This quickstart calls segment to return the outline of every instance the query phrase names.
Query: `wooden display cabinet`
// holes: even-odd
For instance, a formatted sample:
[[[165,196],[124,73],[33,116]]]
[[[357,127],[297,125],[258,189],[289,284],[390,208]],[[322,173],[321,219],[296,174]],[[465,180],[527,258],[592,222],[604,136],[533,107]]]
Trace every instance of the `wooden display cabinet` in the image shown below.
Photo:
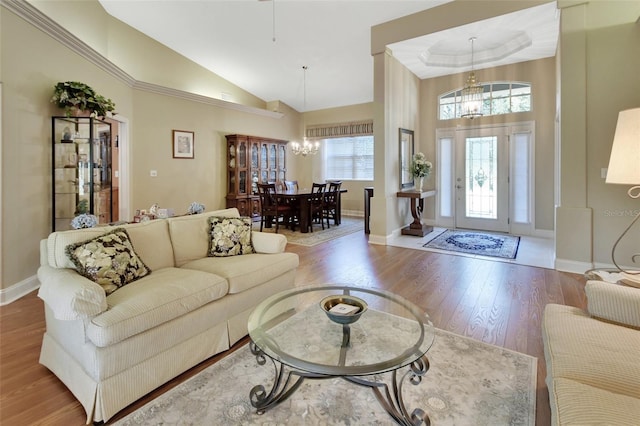
[[[250,216],[255,217],[259,216],[261,212],[257,183],[274,182],[281,186],[286,178],[286,149],[287,141],[260,137],[236,134],[226,136],[227,144],[227,208],[236,207],[242,216]]]

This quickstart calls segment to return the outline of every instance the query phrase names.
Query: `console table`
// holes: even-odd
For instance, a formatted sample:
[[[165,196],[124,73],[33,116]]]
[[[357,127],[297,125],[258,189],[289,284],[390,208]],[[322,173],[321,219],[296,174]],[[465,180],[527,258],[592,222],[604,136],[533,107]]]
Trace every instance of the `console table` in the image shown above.
[[[424,199],[436,195],[436,190],[422,191],[414,189],[410,189],[397,192],[397,198],[410,198],[411,202],[411,211],[414,221],[406,227],[404,227],[401,231],[403,235],[410,235],[422,237],[427,234],[433,231],[433,227],[431,226],[422,224],[421,220],[421,216],[424,206]]]

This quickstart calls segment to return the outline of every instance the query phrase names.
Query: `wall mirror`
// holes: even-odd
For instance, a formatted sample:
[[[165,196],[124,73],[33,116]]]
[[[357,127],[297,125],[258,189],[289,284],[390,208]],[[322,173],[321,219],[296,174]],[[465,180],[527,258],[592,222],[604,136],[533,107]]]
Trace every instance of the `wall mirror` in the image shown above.
[[[410,171],[410,165],[414,151],[414,131],[400,128],[399,131],[399,164],[400,188],[402,189],[414,186],[413,177]]]

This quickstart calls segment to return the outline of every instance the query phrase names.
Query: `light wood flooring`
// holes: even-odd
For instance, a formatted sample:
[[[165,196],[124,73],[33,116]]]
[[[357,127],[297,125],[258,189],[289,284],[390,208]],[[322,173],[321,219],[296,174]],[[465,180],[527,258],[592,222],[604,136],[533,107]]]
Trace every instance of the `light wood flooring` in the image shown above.
[[[556,303],[585,308],[584,278],[580,275],[559,272],[554,270],[390,246],[370,245],[363,233],[359,232],[313,247],[288,245],[287,250],[300,254],[300,264],[295,282],[299,286],[324,283],[345,283],[389,290],[408,299],[428,311],[436,327],[538,357],[536,425],[543,426],[550,425],[550,410],[545,382],[546,372],[541,334],[541,319],[546,303]],[[0,425],[83,425],[86,418],[83,410],[74,397],[58,379],[38,362],[41,341],[45,326],[42,303],[34,292],[0,309]],[[220,359],[225,353],[203,362],[120,412],[112,421],[122,417]],[[231,350],[247,342],[246,338]]]

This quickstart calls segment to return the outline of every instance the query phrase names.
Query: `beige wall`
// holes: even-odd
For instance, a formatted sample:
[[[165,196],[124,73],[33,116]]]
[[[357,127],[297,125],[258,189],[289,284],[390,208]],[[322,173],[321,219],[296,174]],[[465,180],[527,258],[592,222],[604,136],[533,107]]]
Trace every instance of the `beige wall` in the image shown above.
[[[555,81],[555,58],[548,58],[488,69],[477,70],[476,75],[480,82],[505,81],[513,81],[528,82],[532,84],[532,111],[505,115],[481,117],[474,119],[472,124],[468,119],[434,120],[438,115],[437,107],[439,95],[462,87],[468,74],[459,74],[423,80],[421,84],[421,124],[422,129],[419,148],[431,159],[436,158],[435,146],[436,128],[454,128],[458,126],[466,127],[472,125],[484,126],[518,122],[535,121],[535,230],[554,230],[554,174],[548,172],[554,169],[555,109],[556,98]],[[425,218],[435,218],[433,209],[425,209]]]
[[[562,11],[560,53],[561,86],[560,91],[560,197],[556,213],[556,246],[557,266],[562,269],[575,269],[610,265],[612,245],[640,209],[637,202],[626,195],[627,186],[605,184],[600,170],[607,167],[619,110],[640,106],[640,79],[637,71],[640,66],[640,25],[635,22],[640,15],[640,2],[622,1],[593,1],[582,4],[560,0]],[[635,226],[621,243],[616,257],[621,264],[631,266],[631,254],[639,252],[640,226]]]
[[[2,189],[2,237],[0,289],[31,284],[39,263],[39,241],[51,232],[51,116],[63,113],[49,102],[54,86],[58,81],[75,80],[86,82],[100,93],[114,100],[117,112],[128,120],[130,132],[129,149],[132,194],[129,201],[131,208],[147,208],[156,201],[163,207],[174,207],[177,213],[184,213],[190,202],[199,201],[211,209],[224,206],[225,133],[244,133],[288,140],[297,139],[301,131],[300,114],[288,108],[283,115],[253,113],[251,107],[244,110],[157,93],[134,88],[141,80],[133,73],[134,83],[98,66],[30,24],[3,6],[0,18],[1,29],[2,125]],[[200,68],[167,50],[167,57],[171,58],[172,66],[163,68],[169,76],[164,80],[158,77],[156,82],[197,81],[207,82]],[[195,160],[172,159],[171,129],[195,131]],[[135,43],[136,33],[121,47],[121,51],[144,44],[149,40]],[[100,49],[102,33],[98,33],[89,39]],[[158,171],[158,178],[151,178],[148,172],[153,169]],[[291,160],[289,170],[296,174],[295,160]],[[175,68],[181,70],[180,79],[174,73]],[[144,75],[154,76],[155,70]],[[149,65],[155,67],[156,63],[150,60]],[[169,89],[184,88],[168,86]],[[162,57],[159,51],[153,54]]]

